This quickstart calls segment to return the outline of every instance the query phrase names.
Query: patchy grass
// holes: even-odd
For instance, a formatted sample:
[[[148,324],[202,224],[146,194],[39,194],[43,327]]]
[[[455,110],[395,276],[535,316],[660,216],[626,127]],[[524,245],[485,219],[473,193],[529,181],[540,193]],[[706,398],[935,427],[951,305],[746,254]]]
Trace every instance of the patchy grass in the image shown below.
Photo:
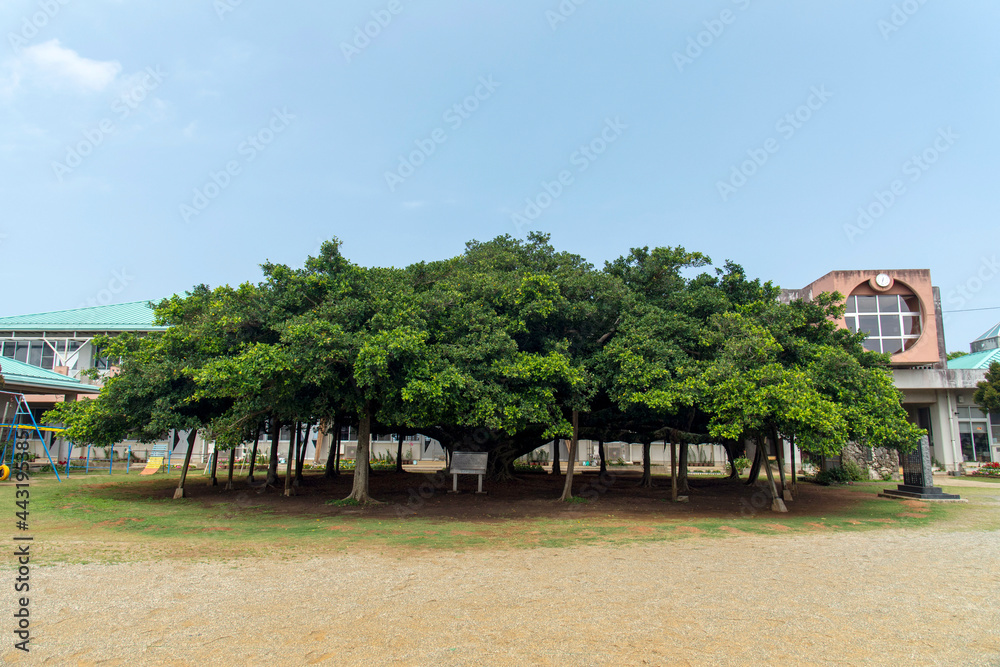
[[[662,498],[634,497],[630,486],[616,498],[576,499],[574,503],[500,497],[483,500],[470,495],[440,497],[446,509],[433,513],[394,513],[401,505],[360,507],[354,502],[321,497],[330,490],[311,490],[312,496],[294,499],[282,498],[280,490],[243,489],[231,492],[204,489],[207,480],[198,473],[189,476],[189,485],[198,485],[201,496],[178,501],[171,499],[177,473],[147,478],[131,476],[75,475],[61,484],[41,476],[32,479],[32,529],[40,562],[113,562],[164,559],[218,560],[254,556],[288,558],[337,550],[375,550],[379,551],[505,549],[607,545],[699,538],[727,539],[736,536],[759,536],[889,529],[1000,530],[1000,489],[967,487],[949,489],[970,500],[969,504],[935,504],[877,498],[884,482],[860,483],[834,489],[800,483],[801,504],[792,501],[790,514],[777,514],[746,503],[731,508],[709,493],[722,485],[701,490],[684,506],[661,503]],[[532,503],[543,509],[530,516],[515,516],[518,505]]]

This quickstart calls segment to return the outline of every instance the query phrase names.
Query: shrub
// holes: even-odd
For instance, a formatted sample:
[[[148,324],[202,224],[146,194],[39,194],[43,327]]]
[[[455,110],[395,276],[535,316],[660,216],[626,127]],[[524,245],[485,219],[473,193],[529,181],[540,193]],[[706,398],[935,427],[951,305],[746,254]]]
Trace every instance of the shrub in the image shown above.
[[[843,462],[842,467],[846,472],[849,478],[849,481],[864,481],[870,479],[867,468],[863,468],[853,461],[849,459]]]
[[[837,484],[844,484],[868,479],[867,472],[851,460],[845,460],[842,466],[833,468],[819,472],[815,478],[816,482],[824,485]]]
[[[734,462],[737,473],[738,474],[750,467],[751,463],[749,459],[743,456],[736,458]],[[732,464],[727,467],[732,467]]]

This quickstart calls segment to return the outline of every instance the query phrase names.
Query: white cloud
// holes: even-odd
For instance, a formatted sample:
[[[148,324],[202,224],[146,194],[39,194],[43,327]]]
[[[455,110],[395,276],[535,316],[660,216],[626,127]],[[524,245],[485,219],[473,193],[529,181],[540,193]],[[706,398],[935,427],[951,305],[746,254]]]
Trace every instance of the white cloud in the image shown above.
[[[402,207],[409,209],[413,209],[420,208],[426,205],[426,201],[407,201],[402,203]]]
[[[34,83],[58,89],[67,88],[88,92],[98,92],[104,90],[115,81],[123,68],[118,61],[97,61],[80,56],[76,51],[62,46],[57,38],[24,49],[20,55],[10,66],[12,72],[11,77],[15,84]]]

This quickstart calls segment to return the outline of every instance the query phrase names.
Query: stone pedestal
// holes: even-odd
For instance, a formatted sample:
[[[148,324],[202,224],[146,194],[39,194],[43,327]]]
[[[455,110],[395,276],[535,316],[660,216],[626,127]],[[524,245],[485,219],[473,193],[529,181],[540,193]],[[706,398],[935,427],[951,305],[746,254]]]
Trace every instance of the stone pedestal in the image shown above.
[[[962,501],[959,495],[944,493],[940,487],[933,486],[933,478],[930,448],[928,438],[924,436],[916,450],[901,456],[903,465],[903,484],[897,486],[897,489],[885,489],[879,496],[884,497],[914,499],[936,501]]]

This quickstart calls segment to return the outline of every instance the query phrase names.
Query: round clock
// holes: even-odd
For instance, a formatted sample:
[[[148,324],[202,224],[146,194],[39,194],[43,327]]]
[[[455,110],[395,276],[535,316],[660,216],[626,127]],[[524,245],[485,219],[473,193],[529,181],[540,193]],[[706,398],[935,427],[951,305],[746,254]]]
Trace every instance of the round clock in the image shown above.
[[[875,283],[880,287],[885,288],[889,287],[892,281],[891,277],[885,273],[881,273],[875,276]]]

